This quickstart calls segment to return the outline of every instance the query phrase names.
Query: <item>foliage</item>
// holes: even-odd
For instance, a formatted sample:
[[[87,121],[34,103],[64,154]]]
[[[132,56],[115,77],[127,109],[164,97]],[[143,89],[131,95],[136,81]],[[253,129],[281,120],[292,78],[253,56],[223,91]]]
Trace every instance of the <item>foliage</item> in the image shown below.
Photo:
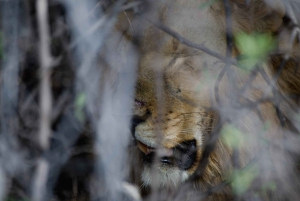
[[[245,135],[237,128],[232,125],[224,125],[224,126],[221,132],[221,140],[229,147],[234,148],[232,149],[237,149],[244,146],[244,144],[246,141]]]
[[[234,170],[232,174],[232,181],[231,185],[235,194],[239,196],[243,195],[250,187],[253,181],[259,176],[259,172],[257,167],[255,166],[251,166],[253,167],[249,167],[245,170]]]
[[[84,114],[84,109],[86,102],[86,95],[82,92],[80,93],[76,96],[75,103],[75,115],[78,120],[82,122],[83,122],[85,117]]]
[[[200,10],[205,9],[211,6],[215,3],[221,0],[210,0],[210,1],[203,3],[200,5]]]
[[[273,50],[274,50],[276,42],[270,34],[260,34],[256,33],[252,34],[240,33],[236,35],[235,39],[237,46],[237,47],[241,54],[241,56],[239,56],[240,64],[242,68],[247,70],[251,70],[257,65],[260,63],[265,61],[269,53]]]

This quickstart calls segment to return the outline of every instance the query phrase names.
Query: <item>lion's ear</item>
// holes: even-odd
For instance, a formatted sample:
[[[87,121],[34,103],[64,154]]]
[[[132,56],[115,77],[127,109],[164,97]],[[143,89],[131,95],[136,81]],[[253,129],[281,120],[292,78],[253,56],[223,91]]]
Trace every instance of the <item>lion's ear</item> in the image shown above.
[[[272,10],[277,12],[280,13],[283,17],[285,14],[285,6],[283,0],[263,0],[267,6],[269,6]]]
[[[251,32],[274,32],[278,30],[282,23],[284,14],[285,12],[284,7],[281,0],[251,0],[246,3],[248,1],[242,0],[231,0],[233,7],[233,17],[236,22],[238,28],[245,29],[242,31]]]
[[[280,13],[284,14],[284,15],[288,21],[295,25],[299,26],[300,22],[300,1],[298,0],[264,0],[269,6]]]
[[[278,30],[282,23],[284,14],[285,14],[285,10],[283,0],[248,0],[250,1],[242,0],[229,0],[231,10],[232,18],[232,24],[234,32],[239,32],[241,31],[249,33],[254,32],[274,32]],[[225,15],[224,1],[219,1],[219,3],[215,3],[212,7],[213,10],[223,13]]]
[[[285,16],[281,13],[276,11],[273,11],[273,12],[265,17],[265,22],[263,23],[265,23],[262,27],[266,28],[265,29],[264,31],[267,31],[276,32],[281,26],[283,22],[283,16]]]

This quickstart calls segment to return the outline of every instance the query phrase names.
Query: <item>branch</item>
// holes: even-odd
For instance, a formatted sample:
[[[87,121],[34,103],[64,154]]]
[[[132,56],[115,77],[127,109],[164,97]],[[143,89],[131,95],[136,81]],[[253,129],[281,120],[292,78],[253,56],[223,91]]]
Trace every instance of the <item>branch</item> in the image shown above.
[[[40,59],[41,73],[40,77],[41,81],[40,92],[40,107],[41,123],[39,140],[40,144],[44,149],[48,148],[49,144],[49,139],[51,132],[51,119],[52,99],[50,79],[51,71],[51,63],[52,59],[51,58],[49,44],[50,38],[49,33],[48,18],[48,14],[47,7],[48,9],[48,4],[47,0],[39,0],[37,2],[38,22],[40,42],[39,50],[40,54]]]
[[[21,36],[20,25],[20,1],[16,0],[12,1],[6,1],[0,2],[1,17],[0,22],[1,26],[0,30],[1,36],[1,42],[0,47],[2,51],[0,53],[0,124],[0,200],[6,200],[5,197],[8,192],[9,186],[9,177],[11,177],[24,166],[22,165],[22,157],[19,151],[17,136],[19,132],[18,105],[19,99],[19,87],[20,59],[22,55],[20,48],[19,39]]]
[[[51,117],[52,101],[51,86],[50,82],[52,58],[51,57],[49,44],[50,40],[48,18],[48,0],[38,0],[36,4],[37,13],[38,29],[39,37],[40,41],[39,48],[40,55],[39,55],[41,70],[40,78],[41,80],[39,97],[40,105],[40,118],[41,116],[39,135],[39,142],[41,147],[44,151],[48,149],[49,145],[49,140],[51,133]],[[42,157],[38,159],[36,172],[33,183],[33,193],[32,197],[33,201],[39,201],[44,200],[45,190],[45,186],[47,181],[49,170],[49,164],[45,158]]]

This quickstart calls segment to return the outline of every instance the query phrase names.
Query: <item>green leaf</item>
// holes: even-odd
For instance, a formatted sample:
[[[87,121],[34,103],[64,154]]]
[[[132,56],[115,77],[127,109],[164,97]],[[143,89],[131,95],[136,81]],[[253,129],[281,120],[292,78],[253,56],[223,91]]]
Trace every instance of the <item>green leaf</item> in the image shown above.
[[[235,170],[232,175],[232,181],[231,185],[234,193],[237,195],[243,195],[249,188],[254,180],[258,177],[259,173],[257,166],[252,166],[248,168],[246,169],[248,170]]]
[[[267,56],[275,47],[275,41],[271,35],[269,34],[252,34],[240,33],[236,35],[235,40],[237,47],[241,54],[239,57],[241,66],[242,68],[247,70],[251,70],[259,63],[265,60]]]
[[[269,191],[267,190],[275,191],[277,189],[277,185],[275,181],[271,181],[267,183],[262,186],[262,191]]]
[[[85,118],[84,111],[83,111],[86,101],[86,95],[83,93],[79,93],[76,98],[75,101],[75,115],[78,120],[82,122],[83,122]]]
[[[220,0],[211,0],[207,2],[201,4],[199,8],[202,10],[207,8],[211,6],[216,2]]]
[[[222,130],[221,133],[221,139],[224,143],[225,144],[229,147],[236,149],[243,146],[243,145],[245,141],[245,137],[243,133],[237,128],[231,125],[225,125]]]

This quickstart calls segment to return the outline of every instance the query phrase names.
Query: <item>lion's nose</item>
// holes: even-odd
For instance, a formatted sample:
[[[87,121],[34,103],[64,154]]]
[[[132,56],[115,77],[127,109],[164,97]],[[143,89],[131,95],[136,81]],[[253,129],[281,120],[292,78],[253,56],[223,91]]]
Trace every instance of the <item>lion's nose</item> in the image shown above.
[[[153,148],[147,147],[148,152],[144,151],[147,149],[140,148],[144,153],[144,161],[148,163],[153,163],[155,158],[161,163],[168,165],[174,165],[183,170],[187,170],[191,168],[195,162],[196,161],[197,153],[197,149],[196,140],[188,140],[190,141],[186,141],[182,142],[173,148],[163,148],[165,147],[154,149],[156,148]]]
[[[186,170],[192,167],[194,163],[196,160],[197,153],[197,149],[196,140],[188,140],[190,141],[185,141],[181,143],[174,148],[174,156],[177,166],[181,169]]]

